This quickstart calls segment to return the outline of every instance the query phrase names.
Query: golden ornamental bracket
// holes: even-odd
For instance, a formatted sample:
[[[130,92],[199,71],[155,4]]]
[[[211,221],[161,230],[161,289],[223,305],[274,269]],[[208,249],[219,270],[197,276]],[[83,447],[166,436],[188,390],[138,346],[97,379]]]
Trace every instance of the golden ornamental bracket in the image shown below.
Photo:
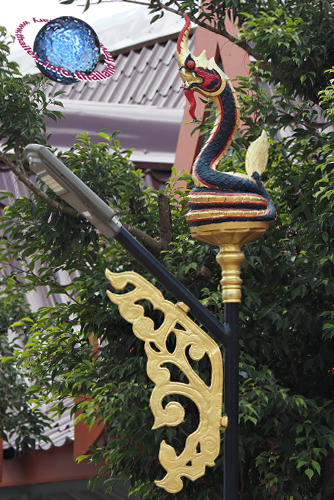
[[[170,402],[163,408],[162,402],[167,395],[180,395],[188,397],[196,404],[199,412],[199,426],[187,439],[184,450],[178,456],[173,448],[163,440],[160,445],[159,461],[167,473],[163,479],[154,483],[171,493],[178,493],[184,485],[181,477],[186,477],[194,481],[205,474],[205,466],[213,466],[220,450],[220,428],[227,425],[227,417],[221,417],[222,405],[223,369],[221,352],[216,342],[188,317],[187,313],[189,309],[183,302],[175,304],[165,299],[160,291],[136,272],[113,273],[106,269],[106,276],[114,288],[121,290],[131,283],[135,288],[128,293],[120,294],[107,292],[110,300],[118,306],[121,316],[133,325],[133,332],[141,340],[145,342],[145,351],[147,355],[147,375],[156,384],[149,401],[154,418],[153,430],[165,426],[177,426],[184,420],[185,410],[178,401]],[[205,354],[209,357],[212,373],[210,386],[206,384],[192,368],[187,358],[186,351],[189,346],[189,357],[198,362]],[[162,310],[165,319],[159,328],[155,329],[153,321],[145,315],[145,309],[136,302],[143,299],[149,300],[155,309]],[[188,383],[171,381],[169,368],[162,366],[169,362],[179,368],[187,377]],[[171,332],[175,332],[176,344],[173,354],[167,349],[166,342]],[[184,329],[178,328],[179,324]]]

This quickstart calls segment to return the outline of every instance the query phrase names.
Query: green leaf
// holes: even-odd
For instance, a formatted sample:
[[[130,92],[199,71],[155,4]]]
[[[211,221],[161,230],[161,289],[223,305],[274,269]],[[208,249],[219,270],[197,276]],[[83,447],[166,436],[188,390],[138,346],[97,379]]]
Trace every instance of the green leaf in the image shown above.
[[[308,469],[305,470],[305,474],[307,475],[310,480],[311,480],[314,474],[314,470],[313,472],[312,470],[308,468]]]
[[[0,190],[0,194],[7,196],[5,197],[10,197],[14,198],[15,197],[13,193],[11,191],[5,190]]]
[[[319,463],[313,460],[311,462],[312,467],[318,472],[319,476],[321,472],[321,468]]]
[[[84,460],[88,459],[92,456],[88,455],[81,455],[75,459],[78,464]]]
[[[90,0],[87,0],[85,6],[85,7],[83,12],[87,11],[89,9],[90,5]]]
[[[162,15],[158,14],[154,16],[153,16],[150,21],[150,24],[152,24],[157,21],[157,20],[161,18],[161,16]]]

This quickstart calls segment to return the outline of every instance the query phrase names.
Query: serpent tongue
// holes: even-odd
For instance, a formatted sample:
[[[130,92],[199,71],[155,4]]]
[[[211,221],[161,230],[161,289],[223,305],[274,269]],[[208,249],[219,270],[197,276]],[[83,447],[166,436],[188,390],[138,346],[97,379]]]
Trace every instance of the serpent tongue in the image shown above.
[[[184,92],[185,95],[189,103],[189,113],[194,120],[196,120],[197,119],[195,113],[196,106],[196,102],[193,91],[192,89],[186,89]]]

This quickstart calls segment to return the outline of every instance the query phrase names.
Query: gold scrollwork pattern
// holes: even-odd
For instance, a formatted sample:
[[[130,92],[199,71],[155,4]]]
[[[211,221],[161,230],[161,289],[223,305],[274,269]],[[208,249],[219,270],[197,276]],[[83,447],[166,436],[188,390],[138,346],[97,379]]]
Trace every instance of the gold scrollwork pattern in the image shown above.
[[[133,272],[113,273],[106,269],[106,276],[114,288],[119,290],[123,289],[129,284],[134,285],[134,289],[127,293],[120,294],[108,292],[109,300],[118,305],[120,313],[124,319],[133,324],[133,333],[144,342],[147,356],[147,375],[156,384],[149,403],[155,419],[153,430],[165,426],[177,426],[184,420],[185,411],[182,405],[176,401],[167,403],[163,408],[163,399],[169,395],[181,395],[190,398],[197,406],[199,413],[199,424],[196,430],[187,437],[184,450],[178,456],[173,447],[162,440],[158,457],[162,466],[167,472],[163,479],[154,483],[171,493],[178,493],[183,487],[182,476],[195,480],[204,475],[206,466],[213,466],[220,449],[220,426],[227,426],[226,417],[221,418],[222,404],[223,372],[221,351],[214,341],[186,315],[190,308],[182,303],[174,304],[164,298],[161,292],[139,274]],[[211,363],[211,382],[208,386],[193,369],[187,358],[186,351],[188,347],[190,358],[198,362],[206,353]],[[164,314],[164,320],[160,327],[155,329],[154,322],[146,316],[144,308],[136,302],[144,299],[149,300],[155,309],[161,310]],[[188,383],[171,381],[169,368],[161,365],[172,363],[186,375]],[[172,354],[167,348],[166,341],[172,331],[176,338],[176,347]],[[179,324],[185,330],[178,328]]]

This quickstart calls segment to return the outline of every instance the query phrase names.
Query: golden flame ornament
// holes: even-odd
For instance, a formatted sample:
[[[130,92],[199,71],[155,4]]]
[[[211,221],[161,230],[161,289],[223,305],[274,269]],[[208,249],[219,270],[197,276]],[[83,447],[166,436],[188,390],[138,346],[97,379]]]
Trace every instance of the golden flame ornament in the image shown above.
[[[147,375],[156,384],[149,403],[155,419],[153,429],[165,426],[177,426],[184,420],[185,410],[178,401],[170,402],[164,407],[162,403],[165,397],[171,395],[184,395],[196,404],[199,414],[199,424],[197,429],[187,437],[185,447],[181,454],[177,455],[174,448],[164,441],[161,442],[159,454],[160,463],[167,473],[163,479],[154,483],[171,493],[178,493],[183,487],[182,475],[194,481],[204,474],[206,466],[213,466],[220,449],[220,428],[227,425],[227,417],[221,417],[222,407],[223,369],[221,352],[216,342],[188,317],[189,308],[183,303],[174,304],[164,298],[161,292],[145,279],[135,272],[113,273],[106,269],[106,276],[114,288],[121,290],[131,283],[135,288],[127,293],[120,294],[107,292],[111,301],[118,305],[120,313],[125,320],[133,324],[133,333],[145,343],[145,351],[147,355]],[[189,348],[189,357],[197,362],[207,355],[211,364],[211,381],[208,386],[194,370],[187,358],[186,352]],[[159,328],[155,329],[154,322],[145,315],[144,307],[136,303],[142,299],[149,300],[154,308],[164,312],[164,321]],[[171,381],[170,372],[165,363],[172,363],[187,376],[188,383]],[[171,353],[167,348],[166,342],[172,331],[176,336],[175,350]]]
[[[261,136],[254,141],[249,147],[246,153],[245,161],[245,165],[246,173],[251,177],[254,172],[258,172],[260,176],[266,169],[267,164],[268,160],[268,155],[269,145],[267,135],[265,131],[262,131]]]

